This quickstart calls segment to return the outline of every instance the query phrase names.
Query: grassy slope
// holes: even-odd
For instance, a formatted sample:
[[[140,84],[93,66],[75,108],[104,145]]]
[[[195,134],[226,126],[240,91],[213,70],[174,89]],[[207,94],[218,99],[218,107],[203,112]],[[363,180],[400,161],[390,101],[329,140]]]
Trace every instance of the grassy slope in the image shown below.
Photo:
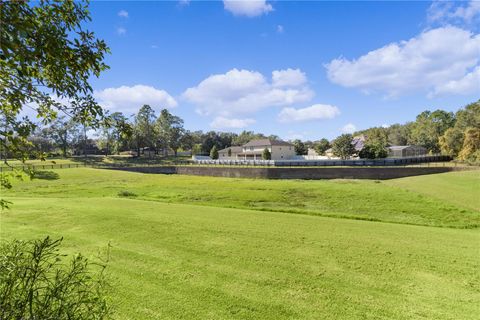
[[[476,210],[480,210],[480,170],[474,171],[467,171],[443,174],[441,175],[428,175],[391,180],[386,182],[387,185],[392,185],[435,198],[440,199],[445,199],[452,203]]]
[[[278,211],[391,222],[424,225],[458,227],[478,227],[480,223],[478,196],[475,187],[480,182],[480,171],[442,174],[387,181],[341,180],[332,181],[268,180],[236,179],[208,177],[153,175],[94,169],[81,168],[49,171],[40,179],[15,184],[14,192],[7,192],[6,196],[61,197],[88,197],[95,196],[116,197],[119,191],[127,190],[136,194],[138,199],[166,202],[253,209],[268,211]]]
[[[480,294],[478,230],[467,230],[414,226],[254,211],[161,203],[157,202],[105,197],[95,194],[106,186],[97,187],[100,177],[91,177],[92,183],[78,186],[69,199],[64,197],[70,187],[66,178],[56,181],[64,186],[63,193],[60,186],[43,198],[38,190],[31,189],[32,198],[16,198],[13,210],[1,214],[1,239],[16,237],[24,239],[48,235],[65,236],[66,249],[70,252],[83,252],[90,256],[105,248],[110,240],[112,245],[110,272],[115,284],[112,299],[116,306],[118,319],[374,319],[478,319]]]

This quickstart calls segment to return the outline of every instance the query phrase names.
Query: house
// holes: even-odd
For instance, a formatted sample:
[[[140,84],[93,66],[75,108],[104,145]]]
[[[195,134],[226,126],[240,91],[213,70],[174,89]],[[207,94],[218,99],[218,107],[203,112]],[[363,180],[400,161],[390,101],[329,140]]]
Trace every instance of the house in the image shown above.
[[[309,146],[307,153],[307,155],[310,159],[310,157],[313,158],[320,156],[314,148],[310,148]]]
[[[308,148],[307,155],[297,157],[301,157],[306,160],[324,160],[332,158],[326,155],[327,154],[321,155],[313,148]]]
[[[236,155],[236,159],[253,160],[262,160],[262,155],[266,147],[270,151],[272,160],[286,160],[291,159],[295,157],[295,152],[294,145],[288,142],[283,141],[279,140],[269,139],[260,139],[256,140],[253,140],[242,146],[242,151]]]
[[[388,147],[388,158],[411,157],[423,156],[427,155],[427,149],[423,147],[419,146],[411,145],[408,145],[404,146],[392,146]]]
[[[219,157],[219,159],[237,159],[237,155],[243,151],[243,147],[239,146],[232,146],[218,151]],[[229,149],[230,151],[230,156],[229,153]]]

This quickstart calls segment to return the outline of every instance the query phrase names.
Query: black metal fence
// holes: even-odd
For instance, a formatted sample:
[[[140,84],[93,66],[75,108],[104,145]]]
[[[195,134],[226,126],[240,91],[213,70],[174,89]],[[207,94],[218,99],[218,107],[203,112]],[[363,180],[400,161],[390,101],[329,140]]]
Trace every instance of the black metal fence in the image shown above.
[[[87,165],[83,163],[79,164],[73,163],[69,163],[71,164],[46,164],[22,165],[0,166],[0,172],[5,172],[17,170],[40,170],[57,169],[74,168],[83,167],[87,166]]]

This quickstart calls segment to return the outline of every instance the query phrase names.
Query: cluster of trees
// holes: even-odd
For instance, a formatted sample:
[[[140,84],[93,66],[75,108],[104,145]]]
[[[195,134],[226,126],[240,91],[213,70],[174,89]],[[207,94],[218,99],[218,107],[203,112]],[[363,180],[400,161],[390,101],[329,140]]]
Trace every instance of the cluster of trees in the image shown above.
[[[213,159],[218,158],[218,150],[233,146],[240,146],[251,140],[264,138],[279,139],[275,134],[269,136],[251,131],[244,131],[240,133],[208,131],[189,131],[184,128],[184,122],[181,118],[170,113],[167,109],[163,109],[158,116],[150,105],[143,105],[131,119],[119,112],[106,115],[104,120],[97,129],[97,139],[87,138],[88,127],[72,119],[68,120],[64,117],[57,118],[47,126],[35,130],[28,139],[33,152],[56,153],[63,155],[98,152],[108,155],[133,150],[140,154],[146,150],[153,153],[166,155],[170,149],[176,156],[179,149],[189,151],[193,154],[210,155]],[[306,155],[309,148],[313,148],[318,154],[323,155],[330,147],[334,155],[344,159],[354,156],[371,159],[386,157],[388,145],[416,145],[424,147],[432,154],[442,153],[466,161],[473,162],[480,161],[480,100],[454,113],[441,110],[421,112],[414,121],[403,124],[395,124],[388,127],[375,127],[349,134],[344,134],[331,141],[324,138],[317,141],[302,141],[298,139],[292,141],[297,155]],[[366,138],[363,149],[359,152],[353,147],[353,138],[363,134]],[[272,156],[265,153],[264,158],[267,159]]]
[[[334,155],[344,159],[357,154],[352,144],[354,136],[363,135],[367,138],[362,149],[358,155],[362,158],[383,158],[388,155],[387,147],[394,145],[415,145],[425,147],[429,153],[434,154],[442,153],[463,161],[474,162],[480,162],[480,100],[466,106],[455,113],[441,110],[425,111],[419,114],[414,121],[403,124],[394,124],[388,127],[375,127],[355,132],[353,135],[347,134],[341,135],[330,143],[326,138],[315,142],[303,142],[295,141],[297,154],[305,154],[308,147],[314,148],[320,155],[324,155],[326,150],[331,148]]]
[[[234,145],[242,145],[251,140],[264,138],[279,139],[279,137],[274,135],[269,136],[251,131],[244,131],[239,134],[229,132],[203,131],[190,131],[185,129],[183,119],[170,113],[167,109],[161,110],[158,116],[150,105],[143,105],[136,114],[129,118],[120,112],[107,114],[95,131],[95,139],[89,138],[87,133],[91,128],[82,124],[71,118],[59,117],[46,126],[36,128],[28,138],[30,154],[56,154],[64,156],[75,155],[80,155],[84,153],[101,153],[107,155],[134,150],[140,155],[147,150],[156,154],[166,155],[170,149],[176,155],[179,150],[189,151],[193,154],[214,155],[220,150]]]

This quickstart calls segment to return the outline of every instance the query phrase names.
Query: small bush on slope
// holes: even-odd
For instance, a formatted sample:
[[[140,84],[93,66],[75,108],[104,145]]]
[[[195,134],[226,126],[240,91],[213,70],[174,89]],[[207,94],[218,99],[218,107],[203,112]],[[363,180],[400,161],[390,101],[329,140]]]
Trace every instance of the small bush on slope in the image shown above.
[[[105,297],[106,285],[103,273],[105,266],[100,266],[100,272],[95,274],[92,270],[92,264],[82,255],[75,255],[67,265],[63,263],[63,255],[58,252],[62,239],[53,240],[48,237],[42,240],[26,241],[15,240],[4,244],[0,247],[0,319],[4,320],[17,319],[69,319],[74,320],[105,319],[109,311]]]

